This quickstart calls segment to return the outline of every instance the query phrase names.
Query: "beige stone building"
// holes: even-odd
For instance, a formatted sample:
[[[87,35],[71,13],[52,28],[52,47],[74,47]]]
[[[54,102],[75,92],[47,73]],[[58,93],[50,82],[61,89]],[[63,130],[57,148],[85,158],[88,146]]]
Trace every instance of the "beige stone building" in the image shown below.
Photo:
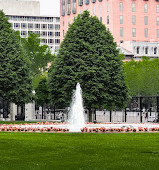
[[[41,16],[40,13],[40,2],[37,0],[0,0],[0,9],[4,11],[6,15],[9,19],[9,21],[12,25],[13,29],[20,32],[21,37],[27,37],[30,31],[31,32],[39,34],[40,34],[40,38],[42,39],[42,44],[47,44],[50,48],[53,54],[55,50],[59,49],[60,43],[60,18],[55,16]]]

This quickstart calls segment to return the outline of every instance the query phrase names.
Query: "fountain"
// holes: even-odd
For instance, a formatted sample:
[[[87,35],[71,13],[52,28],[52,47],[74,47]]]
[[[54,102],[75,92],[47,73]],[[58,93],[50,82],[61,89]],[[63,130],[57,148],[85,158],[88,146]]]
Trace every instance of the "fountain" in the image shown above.
[[[69,128],[70,132],[81,132],[81,128],[85,127],[84,111],[83,107],[82,92],[81,88],[79,83],[77,83],[75,92],[74,93],[72,99],[71,110],[70,108],[69,117],[70,117],[68,122],[69,124]]]
[[[14,125],[16,124],[8,125],[0,125],[0,131],[11,131],[20,132],[18,131],[27,132],[36,132],[34,131],[43,132],[91,132],[95,133],[100,132],[120,132],[127,132],[132,131],[130,132],[143,131],[150,131],[148,132],[155,131],[159,131],[159,124],[153,123],[155,124],[147,123],[143,124],[139,123],[125,123],[121,122],[113,123],[98,123],[94,124],[90,123],[85,123],[84,114],[83,104],[82,95],[82,91],[79,83],[77,83],[76,88],[76,89],[73,95],[72,100],[71,108],[69,114],[69,118],[68,123],[63,123],[57,124],[59,123],[53,123],[49,122],[43,123],[38,122],[37,124],[33,123],[34,124],[23,124],[25,125],[20,124]]]

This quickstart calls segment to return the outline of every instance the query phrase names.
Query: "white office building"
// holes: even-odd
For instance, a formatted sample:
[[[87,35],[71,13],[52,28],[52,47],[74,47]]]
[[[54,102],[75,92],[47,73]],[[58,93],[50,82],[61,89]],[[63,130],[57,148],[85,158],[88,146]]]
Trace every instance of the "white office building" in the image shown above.
[[[40,13],[40,2],[37,0],[0,0],[0,9],[4,11],[6,15],[9,19],[9,21],[12,25],[13,29],[20,32],[22,38],[23,37],[27,37],[29,33],[30,32],[39,34],[41,39],[42,39],[42,44],[47,44],[50,48],[52,52],[52,54],[55,50],[59,49],[60,43],[60,17],[48,16],[41,16]]]

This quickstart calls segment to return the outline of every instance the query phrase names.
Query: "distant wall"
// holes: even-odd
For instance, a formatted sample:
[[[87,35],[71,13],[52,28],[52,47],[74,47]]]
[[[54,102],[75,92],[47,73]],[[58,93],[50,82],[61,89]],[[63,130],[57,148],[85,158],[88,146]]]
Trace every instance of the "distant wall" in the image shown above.
[[[0,10],[4,9],[2,10],[4,11],[6,15],[21,15],[26,16],[24,15],[31,16],[36,16],[40,15],[40,2],[38,1],[29,1],[13,0],[0,0]]]

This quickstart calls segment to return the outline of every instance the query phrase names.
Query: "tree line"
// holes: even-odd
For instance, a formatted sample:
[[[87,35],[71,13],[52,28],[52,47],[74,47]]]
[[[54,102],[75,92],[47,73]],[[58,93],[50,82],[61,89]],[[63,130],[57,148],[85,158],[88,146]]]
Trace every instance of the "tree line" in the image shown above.
[[[130,96],[137,95],[147,95],[158,93],[158,66],[159,62],[158,59],[152,60],[145,58],[141,61],[137,62],[133,61],[126,63],[122,63],[122,58],[117,49],[117,45],[114,41],[113,36],[99,20],[96,16],[90,16],[89,12],[85,11],[77,16],[72,24],[70,24],[67,32],[62,43],[61,43],[60,48],[56,55],[52,55],[48,46],[46,45],[40,45],[40,40],[38,36],[34,34],[30,34],[28,38],[25,39],[20,37],[19,33],[15,32],[11,27],[11,25],[2,10],[0,13],[0,97],[11,102],[18,104],[26,103],[34,100],[41,106],[51,105],[60,108],[68,107],[71,102],[72,94],[78,82],[81,84],[83,95],[84,107],[89,110],[89,120],[92,120],[92,109],[97,109],[101,108],[109,110],[120,109],[125,107]],[[42,72],[46,67],[48,62],[51,62],[51,67],[48,72]],[[32,92],[34,89],[36,93],[34,97]]]
[[[142,60],[138,61],[133,60],[129,62],[124,63],[124,67],[125,73],[126,82],[129,88],[129,92],[131,96],[158,96],[159,94],[159,60],[158,58],[154,59],[151,59],[147,57],[142,57]]]

